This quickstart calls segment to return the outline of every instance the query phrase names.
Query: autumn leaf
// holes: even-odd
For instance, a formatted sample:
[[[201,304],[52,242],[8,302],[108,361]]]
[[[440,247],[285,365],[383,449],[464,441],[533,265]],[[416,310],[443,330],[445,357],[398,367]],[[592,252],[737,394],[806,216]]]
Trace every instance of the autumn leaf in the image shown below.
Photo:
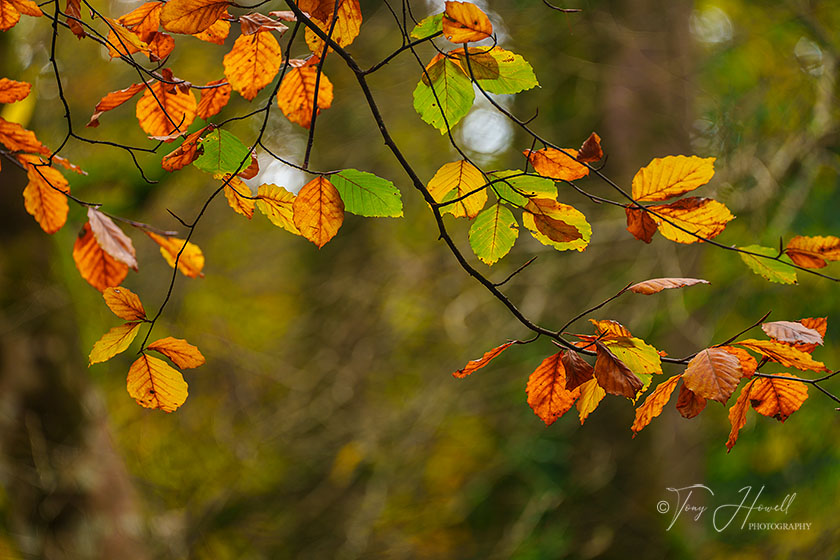
[[[829,371],[822,362],[816,361],[807,353],[792,346],[776,341],[767,341],[751,339],[747,339],[734,343],[756,352],[776,362],[788,367],[794,367],[801,370],[811,370],[816,372]]]
[[[264,184],[259,187],[257,197],[256,206],[273,224],[286,230],[296,235],[301,235],[293,220],[293,207],[295,195],[283,188],[272,184]]]
[[[282,61],[280,45],[271,32],[261,32],[251,35],[240,35],[235,41],[232,49],[223,59],[225,75],[232,88],[241,94],[245,99],[250,100],[254,99],[259,91],[271,82],[278,72]]]
[[[468,114],[474,102],[475,96],[472,82],[463,69],[457,62],[442,55],[436,55],[426,67],[424,72],[413,93],[413,106],[423,121],[435,127],[440,133],[444,134]]]
[[[133,84],[127,88],[109,93],[102,98],[96,105],[94,112],[86,126],[89,127],[95,127],[99,126],[99,118],[103,113],[114,109],[129,100],[135,95],[147,87],[145,83]]]
[[[89,365],[106,361],[127,349],[135,338],[139,330],[140,322],[129,322],[119,326],[112,328],[95,343],[89,356]]]
[[[657,223],[660,233],[666,238],[679,243],[691,244],[702,240],[699,238],[711,239],[720,234],[725,228],[727,223],[735,218],[724,204],[709,198],[688,197],[666,205],[657,205],[648,207],[653,213],[650,217]]]
[[[0,103],[12,103],[26,98],[29,94],[32,86],[27,82],[21,82],[4,78],[0,79]]]
[[[707,280],[691,278],[656,278],[635,284],[629,288],[629,291],[640,294],[649,295],[657,293],[667,289],[679,288],[699,284],[709,284]]]
[[[615,338],[604,338],[600,341],[636,375],[643,381],[645,388],[649,384],[651,375],[662,373],[660,355],[657,349],[638,337],[617,337]]]
[[[311,241],[320,249],[336,235],[343,222],[344,216],[344,204],[338,192],[329,180],[323,176],[319,176],[302,187],[293,203],[293,221],[302,236]]]
[[[500,201],[519,207],[524,207],[530,199],[537,198],[554,200],[557,196],[557,190],[555,182],[551,179],[525,174],[519,170],[506,170],[489,173],[488,176],[491,181],[490,186],[496,194]]]
[[[482,174],[476,167],[465,159],[445,164],[437,171],[427,185],[428,190],[436,202],[440,203],[455,199],[473,193],[456,203],[441,208],[441,213],[450,213],[457,217],[475,218],[484,206],[487,200],[487,194],[486,189],[480,189],[486,183]]]
[[[648,212],[637,208],[629,206],[625,208],[627,224],[627,230],[637,239],[649,244],[652,240],[653,235],[657,230],[657,223],[653,220]]]
[[[176,259],[179,253],[178,264],[178,270],[188,277],[194,278],[204,276],[202,271],[205,261],[204,256],[201,250],[197,245],[175,237],[166,237],[147,231],[145,233],[160,246],[160,250],[161,254],[169,265],[174,268]]]
[[[506,255],[512,248],[518,236],[519,232],[515,218],[510,210],[501,204],[497,203],[480,212],[472,223],[469,232],[469,242],[476,256],[487,265],[492,265]]]
[[[465,73],[473,78],[483,90],[490,93],[501,94],[513,94],[533,88],[539,84],[531,66],[523,57],[510,51],[495,46],[489,49],[485,47],[475,47],[456,49],[447,53],[447,57],[454,57]]]
[[[598,384],[597,379],[593,378],[579,386],[579,398],[576,400],[575,405],[579,413],[579,417],[582,425],[587,417],[595,410],[606,395],[606,391]],[[567,385],[568,383],[568,368],[567,370]]]
[[[751,245],[738,248],[742,251],[738,253],[743,262],[755,273],[772,282],[786,284],[797,284],[796,270],[788,265],[793,263],[787,255],[778,256],[778,251],[772,248],[755,245]],[[749,253],[753,253],[766,256],[771,258],[762,258]]]
[[[162,158],[161,164],[163,169],[170,172],[178,170],[195,161],[201,154],[198,142],[200,137],[209,127],[204,127],[184,138],[184,142],[177,148]]]
[[[44,15],[37,4],[31,0],[0,0],[0,31],[6,31],[12,28],[18,23],[21,14],[37,17]]]
[[[219,113],[224,106],[228,103],[231,95],[232,87],[225,78],[206,83],[205,89],[200,89],[200,100],[197,107],[197,116],[205,120]]]
[[[776,322],[762,323],[761,328],[769,337],[778,341],[793,344],[806,344],[823,345],[823,337],[817,330],[807,327],[801,323],[788,321],[774,321]]]
[[[824,337],[827,330],[827,317],[820,318],[803,318],[797,322],[808,328],[815,330],[822,337]],[[807,353],[811,353],[816,348],[817,344],[812,344],[794,343],[793,346],[798,349]]]
[[[599,384],[608,393],[633,399],[643,387],[644,383],[617,357],[601,342],[595,340],[596,352],[596,360],[594,368],[594,374]]]
[[[725,403],[737,386],[742,376],[740,362],[736,356],[719,348],[708,348],[697,353],[689,362],[683,375],[684,385],[690,390],[702,397],[720,402]]]
[[[253,149],[250,154],[251,160],[247,167],[243,170],[237,173],[237,177],[241,178],[246,180],[254,178],[259,172],[260,168],[259,161]]]
[[[287,31],[288,27],[279,21],[260,13],[254,12],[255,13],[246,14],[239,16],[239,18],[242,34],[247,35],[252,35],[264,31],[276,31],[281,35]]]
[[[196,116],[197,104],[192,91],[182,92],[177,86],[170,89],[170,85],[160,82],[156,82],[149,87],[138,101],[136,107],[136,115],[141,128],[150,136],[162,137],[169,136],[174,133],[181,134],[186,132]]]
[[[250,150],[233,134],[225,130],[217,128],[198,140],[201,145],[201,155],[194,160],[193,165],[201,170],[215,175],[236,173],[244,169],[245,162],[250,160]]]
[[[115,315],[121,318],[129,321],[142,320],[146,319],[146,314],[139,297],[127,288],[121,286],[119,287],[108,287],[103,292],[103,297],[106,304]]]
[[[758,367],[758,363],[755,358],[744,349],[730,346],[719,346],[718,348],[731,354],[739,360],[742,377],[752,377]]]
[[[555,243],[569,243],[582,238],[582,234],[575,226],[565,222],[562,218],[558,217],[558,204],[555,200],[535,199],[529,201],[525,207],[525,211],[530,214],[536,229],[539,233]]]
[[[115,224],[111,218],[96,209],[89,207],[87,213],[91,229],[97,242],[103,250],[116,260],[125,264],[136,271],[138,267],[136,259],[136,251],[130,238]]]
[[[36,162],[37,158],[27,159],[26,166],[28,182],[23,192],[25,210],[32,215],[46,233],[53,234],[63,227],[66,221],[69,210],[66,194],[70,192],[69,184],[60,171]]]
[[[525,208],[522,215],[523,224],[530,232],[532,236],[543,244],[561,251],[566,250],[584,251],[590,240],[592,230],[584,215],[574,207],[551,200],[539,198],[531,198]],[[564,233],[573,239],[566,241],[558,241],[555,239],[562,239]],[[577,231],[580,237],[574,235],[572,228]],[[550,232],[552,236],[546,235]]]
[[[597,133],[593,132],[584,142],[578,152],[576,159],[581,162],[590,163],[598,161],[603,158],[603,151],[600,143],[601,139]]]
[[[117,19],[120,24],[135,33],[137,36],[145,41],[152,34],[158,32],[160,24],[160,14],[165,5],[163,2],[154,1],[150,2],[145,2],[135,9]]]
[[[482,40],[491,36],[493,32],[493,28],[486,14],[475,5],[469,2],[447,1],[442,23],[443,34],[452,43],[464,43]]]
[[[664,407],[669,400],[676,386],[683,374],[676,375],[661,383],[654,389],[641,406],[637,408],[634,421],[631,428],[635,435],[652,421],[652,419],[660,415]]]
[[[224,188],[225,197],[230,207],[236,212],[244,216],[250,220],[253,216],[256,202],[251,196],[250,188],[242,182],[242,180],[236,177],[232,177]]]
[[[472,360],[467,363],[465,367],[453,373],[452,375],[457,378],[463,378],[482,368],[488,364],[505,350],[513,344],[513,342],[508,342],[488,351],[480,358],[476,360]]]
[[[277,97],[278,106],[286,117],[291,121],[307,129],[310,127],[315,101],[316,81],[318,81],[317,113],[331,106],[333,99],[333,85],[323,72],[318,80],[317,57],[313,56],[305,66],[292,68],[287,71],[278,90]]]
[[[33,154],[39,154],[47,156],[51,156],[51,151],[47,148],[38,140],[33,132],[23,128],[19,123],[10,122],[0,117],[0,144],[3,144],[9,151],[16,152],[23,152]]]
[[[86,223],[75,241],[72,255],[77,268],[84,279],[92,286],[101,292],[110,287],[119,286],[125,278],[129,269],[128,265],[116,260],[106,252],[102,248],[97,242],[89,223]]]
[[[570,391],[592,380],[594,375],[594,368],[577,353],[573,350],[569,349],[564,352],[561,358],[566,374],[566,384],[565,388]]]
[[[66,16],[65,20],[72,33],[79,39],[86,37],[87,35],[79,21],[81,18],[81,0],[66,0],[65,11]]]
[[[122,25],[118,21],[103,16],[103,19],[108,23],[110,30],[107,40],[107,44],[110,57],[114,58],[120,56],[129,58],[132,53],[141,52],[151,57],[151,51],[148,43],[142,39],[136,34]]]
[[[726,446],[728,453],[737,441],[740,429],[746,424],[746,414],[749,407],[749,399],[752,388],[757,378],[749,381],[742,389],[734,405],[730,408],[728,416],[732,427]]]
[[[682,384],[678,396],[676,407],[678,411],[684,418],[689,419],[696,417],[706,407],[707,399],[695,393]]]
[[[129,395],[145,408],[160,409],[166,412],[172,412],[184,403],[188,395],[188,387],[180,372],[167,364],[162,360],[144,353],[131,365],[127,378],[127,388]]]
[[[185,34],[197,34],[207,29],[227,13],[227,8],[231,3],[225,0],[169,0],[164,6],[160,15],[160,22],[166,31]]]
[[[808,397],[807,385],[802,382],[763,377],[757,378],[749,396],[751,405],[757,412],[765,416],[772,417],[779,421],[784,422],[793,412],[797,411]],[[795,378],[796,376],[788,375]]]
[[[205,364],[205,359],[197,347],[193,346],[183,339],[178,339],[171,337],[166,337],[153,342],[145,347],[149,350],[154,350],[162,354],[168,358],[178,367],[183,369],[194,368]]]
[[[632,197],[637,201],[662,201],[691,191],[709,182],[714,174],[714,164],[715,158],[702,158],[695,156],[668,156],[653,159],[649,165],[640,169],[634,177],[632,183]]]
[[[399,189],[392,182],[377,176],[373,174],[352,169],[346,169],[330,176],[330,181],[338,191],[345,206],[345,211],[361,216],[372,217],[401,217],[403,213],[403,207]]]
[[[822,268],[827,265],[826,261],[835,261],[840,260],[840,238],[833,236],[816,236],[812,237],[796,236],[788,242],[784,252],[789,256],[794,263],[805,268]]]
[[[589,174],[589,168],[578,162],[578,150],[567,148],[561,151],[551,147],[535,151],[526,149],[523,153],[537,172],[543,176],[557,180],[572,181],[585,177]]]
[[[630,338],[634,335],[630,332],[627,328],[617,321],[607,319],[605,320],[598,320],[590,319],[589,322],[594,326],[596,331],[601,338],[605,340],[623,338],[623,337]]]
[[[362,21],[362,15],[359,0],[339,0],[336,16],[336,23],[332,31],[331,37],[340,47],[345,47],[351,44],[359,34]],[[298,5],[301,10],[310,14],[312,20],[325,34],[329,34],[333,13],[335,9],[335,0],[299,0]],[[305,40],[310,50],[315,54],[320,56],[325,48],[323,42],[311,29],[307,28],[305,34]]]
[[[526,387],[527,401],[532,410],[544,421],[547,426],[552,424],[570,409],[580,394],[579,388],[569,392],[565,387],[566,381],[564,367],[562,361],[562,351],[545,359],[529,377]]]

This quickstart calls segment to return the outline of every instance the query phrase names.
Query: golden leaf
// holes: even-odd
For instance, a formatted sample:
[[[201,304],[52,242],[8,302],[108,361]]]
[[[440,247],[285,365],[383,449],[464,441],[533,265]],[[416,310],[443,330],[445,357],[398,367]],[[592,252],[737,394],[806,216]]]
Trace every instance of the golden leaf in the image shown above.
[[[757,379],[750,393],[749,397],[752,407],[760,414],[771,417],[783,422],[794,412],[798,410],[808,397],[807,385],[802,382],[762,377]],[[792,378],[797,376],[788,375]]]
[[[138,84],[133,84],[127,88],[109,93],[100,100],[95,107],[95,111],[86,126],[89,127],[95,127],[99,126],[99,118],[104,112],[109,111],[121,105],[130,99],[139,92],[146,88],[146,83],[140,83]]]
[[[743,387],[734,405],[730,408],[728,416],[732,427],[726,445],[728,453],[737,441],[740,429],[746,424],[746,413],[749,408],[749,397],[754,383],[757,379],[752,379]]]
[[[706,198],[688,197],[666,205],[655,205],[648,208],[655,213],[650,217],[657,223],[660,233],[666,238],[676,242],[687,244],[698,242],[701,238],[710,239],[721,233],[725,228],[727,223],[735,218],[725,205],[715,200]]]
[[[144,353],[131,365],[127,378],[127,388],[129,395],[135,399],[142,407],[153,409],[160,409],[166,412],[172,412],[184,403],[188,395],[188,387],[180,372],[167,364],[161,359],[149,356]]]
[[[302,187],[293,203],[293,221],[302,236],[314,243],[319,249],[335,236],[344,221],[344,204],[337,190],[325,176],[319,176]]]
[[[192,91],[183,92],[178,88],[172,88],[167,84],[156,82],[147,89],[137,103],[136,108],[136,115],[141,128],[150,136],[158,136],[163,137],[186,132],[196,116],[197,104]]]
[[[51,234],[57,232],[66,223],[69,207],[65,193],[69,194],[70,190],[69,184],[60,171],[53,168],[37,164],[38,158],[30,157],[26,161],[28,183],[23,192],[25,210],[32,215],[46,233]]]
[[[486,14],[475,5],[469,2],[447,1],[442,23],[444,36],[452,43],[464,43],[482,40],[491,36],[493,32],[492,24]]]
[[[827,265],[826,261],[835,261],[840,260],[840,238],[833,236],[816,236],[812,237],[800,236],[796,236],[790,240],[785,249],[785,251],[794,263],[800,266],[808,268],[822,268]]]
[[[38,141],[34,133],[13,122],[10,122],[0,118],[0,144],[3,144],[9,150],[13,152],[25,152],[35,154],[41,154],[47,156],[51,156],[51,151]]]
[[[212,116],[219,113],[224,106],[228,103],[231,95],[232,87],[225,78],[209,82],[206,86],[217,86],[200,90],[200,99],[197,109],[197,116],[205,120],[209,119]]]
[[[293,216],[294,212],[293,207],[295,195],[283,188],[272,184],[264,184],[259,187],[256,206],[273,224],[286,230],[296,235],[301,235],[300,232],[294,222]]]
[[[225,197],[229,205],[233,210],[249,219],[253,217],[256,201],[251,196],[250,188],[242,182],[242,180],[233,176],[224,188]]]
[[[523,152],[526,156],[534,168],[540,175],[557,180],[572,181],[582,178],[588,175],[589,169],[578,161],[578,151],[571,148],[566,148],[562,151],[552,148],[546,148],[538,151],[526,150]]]
[[[337,20],[332,33],[332,38],[340,47],[345,47],[352,43],[359,34],[362,21],[362,15],[359,0],[339,0],[339,3],[336,16]],[[335,7],[335,0],[300,0],[298,4],[301,10],[309,13],[312,20],[324,33],[328,35],[332,22],[332,17]],[[305,34],[305,40],[310,50],[317,55],[322,55],[324,46],[323,42],[311,29],[307,28]]]
[[[319,82],[317,78],[317,57],[313,56],[304,66],[293,68],[287,71],[278,90],[277,97],[278,106],[286,117],[291,121],[307,129],[310,127],[315,101],[316,80],[318,82],[317,112],[330,107],[333,100],[333,87],[326,75],[322,73]]]
[[[776,341],[769,341],[750,339],[746,339],[735,343],[769,358],[769,359],[788,367],[794,367],[801,370],[811,370],[816,372],[829,371],[822,362],[816,361],[807,353],[792,346]]]
[[[103,292],[103,297],[106,304],[115,315],[121,318],[129,321],[142,320],[146,318],[146,314],[139,297],[130,290],[121,286],[119,287],[108,287]]]
[[[579,386],[580,397],[576,400],[575,405],[579,413],[579,417],[582,425],[587,417],[596,409],[606,394],[606,391],[598,384],[597,379],[593,378]]]
[[[0,81],[0,103],[12,103],[26,98],[29,94],[32,86],[27,82],[22,82],[11,80],[3,77]]]
[[[259,91],[271,82],[279,70],[282,58],[280,46],[271,32],[260,32],[252,35],[240,35],[235,41],[232,49],[223,59],[225,75],[232,88],[241,94],[245,99],[250,100],[254,99]]]
[[[229,34],[231,26],[230,22],[223,18],[229,16],[226,10],[220,18],[214,23],[201,32],[193,35],[196,38],[203,41],[219,45],[225,45],[225,40]]]
[[[166,31],[185,34],[197,34],[208,28],[226,14],[230,2],[223,0],[168,0],[162,10],[160,16],[160,22]]]
[[[178,264],[178,270],[187,276],[193,278],[205,276],[201,271],[205,262],[204,256],[201,250],[197,245],[175,237],[165,237],[148,231],[144,232],[159,245],[161,254],[169,265],[174,268],[176,259],[179,253]]]
[[[637,408],[634,421],[630,429],[636,434],[651,422],[653,418],[659,416],[670,398],[678,382],[682,375],[676,375],[661,383],[654,389],[641,406]]]
[[[166,337],[153,342],[146,347],[149,350],[154,350],[162,354],[171,360],[179,368],[186,369],[198,367],[205,363],[205,359],[197,347],[193,346],[183,339],[178,339],[171,337]]]
[[[695,156],[670,156],[663,158],[656,158],[647,166],[639,170],[632,182],[632,197],[638,201],[662,201],[685,193],[695,189],[709,182],[714,174],[714,164],[715,158],[702,158]]]
[[[111,329],[105,334],[95,343],[89,356],[89,365],[106,361],[127,349],[135,338],[139,330],[140,322],[129,322]]]
[[[445,164],[437,171],[427,185],[428,190],[436,202],[444,202],[464,196],[471,192],[477,191],[458,202],[441,208],[441,213],[450,213],[457,217],[467,217],[471,219],[477,216],[487,201],[486,189],[477,190],[484,186],[486,182],[480,171],[465,159]]]

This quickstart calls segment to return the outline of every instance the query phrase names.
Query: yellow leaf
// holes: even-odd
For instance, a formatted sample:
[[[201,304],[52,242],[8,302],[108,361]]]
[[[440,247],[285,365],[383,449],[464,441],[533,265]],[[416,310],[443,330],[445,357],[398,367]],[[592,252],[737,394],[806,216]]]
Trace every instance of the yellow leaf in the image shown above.
[[[258,92],[273,80],[279,70],[282,58],[280,46],[271,32],[259,32],[252,35],[240,35],[235,41],[232,49],[223,59],[225,75],[230,85],[246,99],[251,100],[255,98]]]
[[[601,401],[606,396],[606,391],[598,384],[597,379],[592,378],[579,386],[580,395],[575,404],[578,411],[580,420],[582,425],[587,417],[596,409]]]
[[[131,321],[138,320],[142,320],[146,318],[146,314],[142,304],[138,296],[130,290],[124,287],[108,287],[103,292],[103,297],[106,304],[113,313],[119,317]]]
[[[359,0],[340,0],[336,16],[337,20],[332,33],[332,39],[343,48],[352,43],[359,34],[362,21],[362,15]],[[335,5],[335,0],[300,0],[298,4],[300,9],[308,13],[314,22],[325,34],[329,34]],[[320,56],[323,51],[323,41],[308,27],[305,34],[305,41],[312,52]]]
[[[206,360],[197,347],[193,346],[183,339],[178,339],[171,337],[165,337],[150,344],[145,348],[159,352],[167,357],[177,366],[184,369],[193,368],[203,365]]]
[[[822,362],[816,361],[807,353],[792,346],[780,342],[750,339],[735,342],[739,345],[767,357],[772,360],[785,366],[792,367],[802,370],[811,370],[816,372],[829,371]]]
[[[653,418],[659,416],[670,398],[682,374],[676,375],[661,383],[655,388],[640,407],[636,409],[636,414],[631,430],[636,434],[651,422]]]
[[[458,202],[441,208],[441,213],[451,213],[456,217],[467,217],[471,219],[477,216],[487,201],[486,189],[480,188],[486,185],[486,181],[480,171],[470,163],[464,160],[444,164],[435,174],[428,184],[427,188],[436,202],[444,202],[464,196],[471,192],[477,191]]]
[[[169,0],[162,9],[160,16],[160,22],[167,31],[186,34],[197,34],[207,29],[227,13],[227,8],[231,3],[225,0]]]
[[[203,276],[202,270],[205,262],[204,256],[201,250],[197,245],[175,237],[166,237],[150,232],[146,231],[146,234],[156,242],[160,247],[161,254],[170,266],[174,268],[177,255],[181,252],[178,262],[178,269],[185,275],[192,278]]]
[[[591,235],[591,227],[582,213],[572,206],[560,203],[555,200],[536,198],[531,198],[525,208],[522,217],[523,224],[530,232],[533,237],[545,245],[553,247],[558,250],[572,250],[583,251],[588,245]],[[562,242],[564,232],[571,240]],[[572,234],[572,227],[579,233],[577,237]]]
[[[344,221],[344,204],[337,190],[325,176],[318,176],[303,187],[299,192],[293,203],[293,221],[302,236],[314,243],[319,249],[335,236]]]
[[[320,80],[317,79],[317,57],[313,56],[304,66],[292,68],[287,71],[278,90],[277,97],[278,106],[286,117],[291,121],[307,129],[310,127],[315,101],[316,81],[318,81],[318,95],[317,100],[318,112],[331,106],[333,99],[333,86],[325,74],[321,74]]]
[[[256,201],[251,196],[251,192],[248,186],[243,183],[241,179],[233,176],[224,189],[225,197],[229,205],[233,210],[251,220],[253,215]]]
[[[44,231],[49,234],[55,233],[66,223],[69,207],[65,194],[70,192],[69,184],[60,171],[43,165],[37,165],[31,162],[38,161],[38,158],[31,158],[26,164],[28,183],[23,192],[25,210],[34,217]]]
[[[464,43],[482,40],[491,36],[493,32],[492,24],[486,14],[475,5],[469,2],[447,1],[442,24],[443,34],[452,43]]]
[[[229,34],[231,25],[230,22],[224,19],[228,14],[226,11],[218,20],[203,31],[192,35],[202,41],[204,41],[219,45],[225,45],[225,40]]]
[[[833,236],[816,236],[812,237],[800,236],[796,236],[790,240],[785,249],[785,251],[794,263],[800,266],[808,268],[822,268],[827,265],[826,261],[835,261],[840,260],[840,238]]]
[[[89,365],[106,361],[127,349],[135,338],[139,330],[140,322],[129,322],[111,329],[105,334],[95,343],[89,356]]]
[[[73,259],[81,275],[88,283],[101,292],[110,287],[119,286],[125,278],[129,269],[128,265],[118,261],[105,252],[97,242],[90,228],[90,224],[86,223],[76,240],[73,249]]]
[[[562,151],[552,148],[546,148],[538,151],[525,150],[524,153],[534,168],[540,175],[557,180],[572,181],[582,178],[588,175],[589,169],[577,160],[578,154],[577,150],[570,148],[566,148]]]
[[[664,158],[656,158],[647,166],[639,170],[632,181],[632,197],[638,201],[662,201],[688,192],[708,183],[714,175],[714,157],[702,158],[695,156],[668,156]]]
[[[725,228],[727,223],[735,218],[725,205],[713,199],[692,197],[688,197],[670,204],[650,206],[649,209],[656,213],[650,216],[658,225],[660,233],[666,238],[676,242],[687,244],[698,242],[701,238],[710,239],[721,233]]]
[[[172,412],[184,403],[188,395],[188,387],[180,372],[159,359],[149,355],[143,354],[131,365],[127,378],[127,388],[129,395],[145,408],[160,409],[166,412]]]
[[[186,132],[196,117],[197,105],[194,95],[191,91],[183,92],[178,88],[160,82],[156,82],[146,89],[143,95],[138,101],[136,107],[136,116],[141,127],[149,136],[169,136],[175,133],[180,134]]]
[[[296,235],[300,235],[300,232],[294,223],[293,216],[294,212],[293,207],[295,195],[284,188],[271,184],[264,184],[259,187],[256,206],[260,211],[264,213],[273,224],[286,230]]]

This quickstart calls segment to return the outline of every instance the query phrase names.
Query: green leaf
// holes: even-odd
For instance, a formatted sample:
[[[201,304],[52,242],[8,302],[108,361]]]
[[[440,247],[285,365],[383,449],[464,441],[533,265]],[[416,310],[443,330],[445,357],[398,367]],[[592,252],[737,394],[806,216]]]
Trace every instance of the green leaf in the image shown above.
[[[518,236],[518,227],[511,211],[502,204],[498,203],[478,213],[469,231],[469,242],[476,256],[484,263],[492,265],[506,255],[512,248]]]
[[[793,264],[788,255],[783,255],[778,259],[767,259],[742,253],[738,253],[746,265],[755,273],[772,282],[786,284],[797,284],[796,270],[787,265]],[[739,249],[771,257],[776,257],[778,253],[777,249],[755,245],[740,247]]]
[[[216,129],[199,141],[203,149],[203,154],[194,161],[193,165],[206,172],[214,174],[225,174],[234,173],[246,168],[250,158],[250,153],[248,149],[236,136],[222,129]]]
[[[354,214],[369,217],[402,217],[403,209],[400,192],[393,183],[373,174],[352,169],[347,169],[329,177],[330,181],[338,191],[345,205],[345,210]]]
[[[539,86],[537,79],[530,64],[521,56],[497,46],[488,51],[487,48],[473,47],[468,50],[470,56],[469,67],[481,87],[488,92],[498,94],[513,94]],[[468,68],[463,49],[459,49],[461,53],[455,53],[466,73]]]
[[[411,38],[418,39],[422,39],[430,36],[442,31],[442,25],[443,13],[430,15],[419,22],[410,33]]]
[[[413,93],[415,109],[423,120],[436,128],[443,134],[447,132],[447,124],[451,128],[467,115],[474,101],[474,92],[472,83],[463,70],[458,64],[441,56],[427,68],[428,80],[425,73]]]
[[[520,170],[506,170],[488,174],[491,180],[507,178],[507,180],[492,183],[492,187],[500,198],[506,202],[522,207],[526,205],[529,197],[534,197],[555,199],[557,195],[557,189],[554,181],[548,178],[526,175]]]

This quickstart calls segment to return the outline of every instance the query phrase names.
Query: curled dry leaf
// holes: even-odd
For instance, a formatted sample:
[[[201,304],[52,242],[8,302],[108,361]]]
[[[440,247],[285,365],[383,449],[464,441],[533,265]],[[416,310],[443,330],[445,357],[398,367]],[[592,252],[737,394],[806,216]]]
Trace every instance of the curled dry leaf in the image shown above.
[[[144,353],[131,365],[127,378],[127,388],[129,395],[145,408],[160,409],[166,412],[172,412],[181,406],[185,401],[188,395],[188,387],[181,373],[162,360]]]
[[[789,256],[794,263],[805,268],[822,268],[827,265],[826,261],[835,261],[840,260],[840,238],[833,236],[816,236],[812,237],[800,236],[796,236],[790,240],[785,249],[785,253]]]
[[[597,355],[594,370],[594,374],[599,384],[608,393],[633,399],[639,391],[643,388],[644,384],[628,367],[624,362],[617,357],[603,344],[599,341],[595,341]]]
[[[256,12],[239,16],[241,30],[244,35],[251,35],[263,31],[277,31],[282,35],[289,27],[272,18],[263,14]]]
[[[566,375],[566,390],[572,390],[594,378],[594,368],[577,353],[570,349],[562,353],[561,359],[565,369]]]
[[[649,295],[657,293],[667,289],[679,288],[699,284],[709,284],[707,280],[692,278],[657,278],[648,280],[635,284],[629,288],[629,291],[640,294]]]
[[[705,407],[708,400],[703,397],[698,395],[682,384],[678,396],[676,407],[679,413],[685,418],[690,419],[696,417]]]
[[[746,424],[746,414],[749,407],[749,399],[752,387],[757,379],[752,379],[743,387],[734,405],[730,408],[728,416],[732,427],[726,445],[728,453],[737,441],[740,429]]]
[[[444,36],[452,43],[464,43],[482,40],[491,36],[493,32],[493,27],[487,15],[474,4],[469,2],[447,1],[442,24]]]
[[[513,344],[513,342],[508,342],[488,351],[480,358],[476,360],[472,360],[467,363],[465,367],[453,373],[452,375],[457,378],[463,378],[482,368],[488,364],[505,350]]]
[[[103,250],[116,260],[125,264],[136,271],[139,268],[136,260],[136,251],[130,238],[115,224],[111,218],[96,209],[89,207],[87,213],[91,229],[97,242]]]
[[[603,151],[600,143],[601,139],[597,133],[592,132],[582,145],[579,151],[576,159],[581,162],[590,163],[598,161],[603,158]]]
[[[807,385],[801,382],[779,379],[762,377],[757,379],[749,395],[751,405],[760,414],[771,417],[783,422],[794,412],[799,409],[808,397]]]
[[[653,418],[659,416],[670,398],[682,374],[671,377],[658,385],[641,406],[637,408],[634,421],[631,430],[636,434],[651,422]]]
[[[526,387],[527,401],[536,415],[542,419],[547,426],[552,424],[570,409],[580,394],[579,388],[569,392],[565,387],[566,382],[565,371],[562,361],[562,351],[545,359],[529,377]]]
[[[107,288],[119,286],[127,275],[129,266],[115,259],[101,248],[96,240],[89,223],[86,223],[75,241],[73,249],[73,259],[81,275],[88,283],[101,292]]]
[[[778,341],[793,344],[797,343],[823,345],[823,337],[817,330],[807,327],[801,323],[788,321],[776,321],[761,324],[762,330],[770,337]]]
[[[797,322],[806,327],[817,331],[821,337],[825,337],[827,329],[827,317],[823,317],[819,318],[807,318],[801,319]],[[817,344],[812,343],[808,344],[800,343],[794,343],[793,346],[803,352],[810,353],[816,348]]]
[[[700,396],[723,403],[725,403],[737,386],[742,374],[740,363],[736,356],[719,348],[709,348],[697,353],[689,362],[683,375],[683,380],[686,387]]]
[[[106,304],[115,315],[123,319],[130,321],[142,320],[146,319],[146,314],[142,304],[138,296],[130,290],[124,287],[107,287],[103,292],[103,297]]]
[[[205,363],[205,359],[196,346],[189,344],[185,339],[178,339],[171,337],[166,337],[150,343],[146,348],[150,350],[154,350],[162,354],[171,360],[178,367],[184,369],[199,367]]]

